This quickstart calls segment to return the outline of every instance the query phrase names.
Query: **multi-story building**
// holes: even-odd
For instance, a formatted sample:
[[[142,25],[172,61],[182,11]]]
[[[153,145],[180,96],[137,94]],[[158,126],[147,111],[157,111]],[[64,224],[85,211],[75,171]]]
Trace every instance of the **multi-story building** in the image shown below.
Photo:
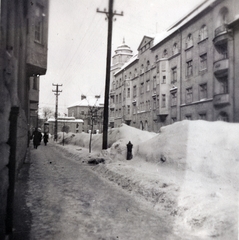
[[[68,116],[76,118],[76,120],[79,119],[83,120],[83,124],[82,129],[83,132],[89,132],[89,130],[92,130],[92,123],[93,125],[93,133],[100,132],[102,132],[103,128],[103,111],[104,105],[102,101],[103,100],[99,98],[99,96],[92,97],[88,97],[86,98],[83,94],[81,97],[81,101],[78,102],[68,107]]]
[[[235,0],[207,0],[200,5],[166,31],[155,36],[144,36],[138,48],[138,54],[131,58],[116,72],[112,72],[110,98],[110,125],[118,127],[122,122],[141,129],[158,132],[161,126],[185,119],[193,120],[200,119],[211,121],[221,120],[231,122],[239,122],[239,84],[237,80],[239,76],[239,2]]]
[[[39,77],[46,73],[47,63],[48,16],[48,0],[26,0],[22,1],[8,0],[1,0],[0,14],[1,22],[0,61],[0,70],[1,74],[0,81],[0,122],[1,126],[0,131],[0,212],[0,239],[5,239],[5,235],[10,235],[13,228],[13,214],[12,210],[14,201],[14,192],[15,176],[26,158],[29,141],[29,135],[31,126],[37,127],[37,114],[39,98]]]

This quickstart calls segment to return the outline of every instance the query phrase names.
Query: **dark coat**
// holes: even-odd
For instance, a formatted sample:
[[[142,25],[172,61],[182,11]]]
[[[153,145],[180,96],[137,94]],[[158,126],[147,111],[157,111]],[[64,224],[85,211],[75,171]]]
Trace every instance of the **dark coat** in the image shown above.
[[[42,135],[41,132],[35,130],[33,133],[33,144],[38,146],[38,144],[39,146],[42,139]]]

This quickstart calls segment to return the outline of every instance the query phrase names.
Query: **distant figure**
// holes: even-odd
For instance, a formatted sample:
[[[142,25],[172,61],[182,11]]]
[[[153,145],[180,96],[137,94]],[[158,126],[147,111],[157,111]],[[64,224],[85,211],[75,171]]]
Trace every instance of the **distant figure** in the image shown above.
[[[47,145],[48,139],[49,137],[47,133],[46,134],[45,132],[43,137],[45,146]]]
[[[35,149],[37,149],[37,148],[40,144],[42,137],[41,131],[40,133],[37,128],[35,128],[35,132],[34,130],[32,137],[33,135],[33,144]]]

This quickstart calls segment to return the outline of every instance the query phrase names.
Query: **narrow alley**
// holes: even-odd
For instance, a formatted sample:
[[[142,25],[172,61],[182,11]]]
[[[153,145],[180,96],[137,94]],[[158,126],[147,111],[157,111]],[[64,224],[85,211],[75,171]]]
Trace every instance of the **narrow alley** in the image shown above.
[[[116,186],[95,174],[86,163],[76,162],[68,158],[56,148],[55,143],[51,142],[45,147],[42,143],[36,150],[31,145],[30,154],[29,179],[28,177],[26,196],[25,195],[26,205],[22,211],[31,219],[25,219],[25,225],[21,216],[25,216],[20,212],[16,221],[14,235],[14,239],[49,240],[55,240],[114,239],[121,239],[125,240],[136,239],[179,239],[170,234],[170,223],[167,222],[145,205],[139,202],[132,196]],[[15,199],[19,199],[18,193]],[[25,230],[21,227],[25,226]]]

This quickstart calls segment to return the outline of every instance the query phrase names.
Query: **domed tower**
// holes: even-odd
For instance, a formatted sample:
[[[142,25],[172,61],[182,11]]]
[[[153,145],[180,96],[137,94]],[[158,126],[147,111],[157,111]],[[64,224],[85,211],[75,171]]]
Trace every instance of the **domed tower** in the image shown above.
[[[112,58],[111,73],[111,77],[113,77],[113,75],[116,71],[120,70],[121,67],[133,56],[133,52],[128,45],[125,44],[125,39],[123,39],[123,44],[117,47],[117,50],[116,48],[115,53]]]

